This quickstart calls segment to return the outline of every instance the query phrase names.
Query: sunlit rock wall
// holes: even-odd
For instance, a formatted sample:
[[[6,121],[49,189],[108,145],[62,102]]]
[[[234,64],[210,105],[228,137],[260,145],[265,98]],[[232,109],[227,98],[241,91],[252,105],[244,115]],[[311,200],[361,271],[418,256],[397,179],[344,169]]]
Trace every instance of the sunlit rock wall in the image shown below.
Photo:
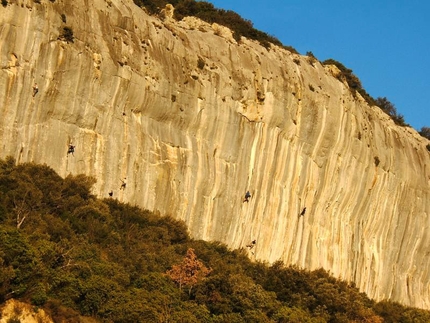
[[[354,281],[359,288],[375,299],[388,299],[419,307],[430,308],[430,234],[430,158],[426,140],[410,128],[397,127],[379,108],[368,106],[361,97],[353,97],[348,87],[335,77],[336,69],[276,47],[269,50],[244,38],[238,45],[228,29],[215,25],[211,26],[191,18],[176,23],[166,11],[164,21],[149,16],[129,0],[58,0],[52,1],[8,0],[8,6],[0,6],[0,157],[13,156],[19,162],[47,163],[62,175],[84,173],[96,177],[95,193],[104,198],[113,190],[113,198],[171,215],[186,222],[193,237],[226,242],[232,248],[243,247],[255,238],[256,244],[249,254],[253,258],[272,262],[277,260],[311,269],[323,267],[337,277]],[[67,42],[64,36],[64,26],[73,32],[74,42]],[[69,143],[76,146],[74,156],[66,154]],[[253,195],[248,203],[242,203],[247,189]],[[34,97],[32,88],[36,82],[40,90]],[[121,181],[125,179],[126,189],[120,191]],[[299,216],[305,206],[305,216]]]
[[[41,323],[39,322],[48,323],[53,323],[52,319],[43,309],[12,299],[10,299],[0,306],[0,323],[20,322],[21,323]]]

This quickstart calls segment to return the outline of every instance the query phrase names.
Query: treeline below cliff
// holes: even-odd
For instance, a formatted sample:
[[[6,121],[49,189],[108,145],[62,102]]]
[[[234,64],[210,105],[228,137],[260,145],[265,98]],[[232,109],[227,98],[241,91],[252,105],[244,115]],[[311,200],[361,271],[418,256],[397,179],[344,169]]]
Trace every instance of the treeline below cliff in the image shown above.
[[[430,312],[386,301],[377,303],[371,300],[352,285],[334,278],[324,270],[308,271],[286,266],[280,262],[269,264],[249,261],[246,250],[230,250],[220,243],[191,240],[184,224],[167,216],[162,216],[119,202],[115,198],[99,199],[90,193],[94,179],[81,175],[62,178],[46,165],[26,164],[16,165],[15,159],[0,160],[0,300],[3,304],[7,299],[14,298],[44,309],[52,316],[55,322],[84,322],[87,316],[103,322],[346,322],[430,322]]]

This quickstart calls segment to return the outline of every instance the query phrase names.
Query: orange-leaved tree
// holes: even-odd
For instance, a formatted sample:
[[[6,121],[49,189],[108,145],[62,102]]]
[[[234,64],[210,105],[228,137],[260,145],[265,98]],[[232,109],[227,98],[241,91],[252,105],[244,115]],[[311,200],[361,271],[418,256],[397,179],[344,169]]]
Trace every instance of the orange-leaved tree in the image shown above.
[[[171,269],[167,271],[167,275],[175,282],[176,282],[181,290],[183,286],[184,287],[189,287],[189,293],[191,293],[192,287],[207,276],[212,270],[206,267],[197,257],[195,253],[193,248],[188,248],[186,255],[181,263],[177,265],[173,265]]]

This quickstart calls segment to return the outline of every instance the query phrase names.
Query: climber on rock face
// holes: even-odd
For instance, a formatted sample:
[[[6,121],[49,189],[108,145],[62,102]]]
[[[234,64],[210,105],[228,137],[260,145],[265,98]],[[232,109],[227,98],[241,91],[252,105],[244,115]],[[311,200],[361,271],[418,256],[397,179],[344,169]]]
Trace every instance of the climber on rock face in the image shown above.
[[[68,150],[67,155],[69,154],[73,154],[71,155],[74,156],[74,152],[75,146],[71,144],[70,143]]]
[[[125,190],[126,186],[126,181],[125,183],[126,178],[123,179],[125,180],[121,180],[122,184],[121,185],[120,190]]]
[[[300,214],[300,216],[304,216],[306,211],[306,207],[305,206]]]
[[[33,97],[37,94],[39,89],[38,90],[38,86],[36,82],[33,87]]]
[[[255,246],[256,242],[256,240],[254,240],[249,244],[245,246],[248,247],[250,249],[251,249]]]
[[[249,202],[249,200],[251,196],[251,195],[249,191],[247,191],[245,195],[245,200],[244,198],[243,202]]]

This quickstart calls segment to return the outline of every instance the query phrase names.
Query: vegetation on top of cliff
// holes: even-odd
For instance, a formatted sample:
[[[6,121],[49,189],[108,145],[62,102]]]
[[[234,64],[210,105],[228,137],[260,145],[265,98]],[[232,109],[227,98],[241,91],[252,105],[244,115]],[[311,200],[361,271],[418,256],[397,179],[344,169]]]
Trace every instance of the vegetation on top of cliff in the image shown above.
[[[270,43],[283,47],[294,53],[298,52],[290,46],[285,46],[275,37],[254,28],[252,22],[243,18],[234,11],[215,8],[213,4],[205,1],[185,0],[134,0],[135,4],[141,7],[145,7],[150,14],[155,15],[159,14],[161,9],[165,7],[167,4],[171,4],[175,7],[174,14],[175,19],[180,20],[187,16],[193,16],[209,23],[216,23],[227,27],[231,29],[235,40],[239,42],[242,36],[250,39],[259,41],[261,45],[267,48],[270,48]]]
[[[421,136],[430,140],[430,128],[428,127],[422,127],[419,133]],[[429,143],[426,147],[429,152],[430,150],[430,145]]]
[[[101,322],[319,322],[430,322],[430,313],[389,302],[375,303],[348,283],[335,279],[323,270],[308,271],[286,266],[281,262],[270,265],[249,260],[245,250],[229,250],[224,244],[194,240],[189,237],[184,223],[167,216],[162,216],[119,202],[113,198],[99,200],[90,191],[95,179],[80,175],[62,178],[49,167],[30,163],[17,165],[11,157],[0,162],[0,301],[13,298],[31,303],[48,311],[55,321],[80,322],[80,316],[91,316]]]
[[[430,127],[422,127],[420,131],[419,132],[419,133],[421,136],[426,138],[430,140]]]
[[[375,101],[363,88],[361,82],[357,76],[356,76],[351,69],[347,68],[341,63],[333,59],[328,59],[322,62],[323,65],[333,65],[338,68],[340,72],[336,77],[341,81],[347,83],[353,94],[359,93],[370,105],[375,105]]]
[[[379,97],[375,100],[375,104],[382,109],[385,113],[389,115],[394,122],[398,125],[403,126],[409,126],[405,121],[403,115],[399,114],[397,110],[393,104],[385,97]]]
[[[328,59],[321,63],[324,65],[333,65],[337,67],[340,72],[336,77],[341,81],[347,83],[353,95],[359,93],[366,101],[370,105],[375,105],[382,109],[385,113],[389,115],[396,124],[402,126],[409,126],[405,121],[403,115],[399,114],[396,109],[394,105],[385,97],[379,97],[375,99],[368,94],[362,86],[361,82],[357,76],[353,74],[353,72],[351,69],[347,68],[341,63],[333,59]]]
[[[254,28],[252,22],[243,18],[234,11],[215,8],[213,4],[205,1],[185,0],[134,0],[135,4],[141,7],[145,7],[148,12],[153,15],[157,15],[167,4],[171,4],[175,7],[174,14],[175,19],[179,20],[187,16],[195,16],[209,23],[217,23],[231,29],[233,33],[233,37],[239,42],[242,36],[259,41],[265,48],[270,48],[270,43],[285,48],[294,53],[298,53],[293,47],[284,45],[275,37]],[[341,72],[337,78],[347,83],[353,95],[359,93],[366,101],[370,105],[375,105],[379,107],[392,118],[397,125],[404,126],[409,126],[405,121],[403,115],[398,114],[393,104],[384,97],[375,99],[366,92],[357,76],[353,74],[351,69],[346,68],[343,64],[333,59],[328,59],[321,63],[327,65],[331,64],[337,66]],[[313,62],[317,61],[316,57],[310,52],[306,53]]]

